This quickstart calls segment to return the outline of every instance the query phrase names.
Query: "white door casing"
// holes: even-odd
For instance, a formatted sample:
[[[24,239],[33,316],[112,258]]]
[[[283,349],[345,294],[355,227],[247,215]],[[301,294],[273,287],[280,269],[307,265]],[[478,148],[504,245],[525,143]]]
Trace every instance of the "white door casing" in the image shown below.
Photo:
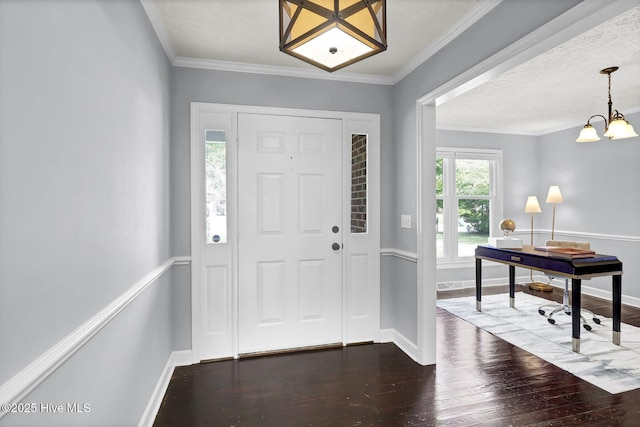
[[[321,345],[342,342],[342,200],[341,121],[336,119],[248,114],[240,114],[238,120],[239,157],[241,164],[239,171],[239,237],[238,241],[239,261],[238,289],[239,293],[239,353],[249,353]]]
[[[301,118],[331,119],[340,123],[341,135],[342,180],[339,192],[342,198],[340,233],[344,247],[331,254],[339,256],[341,265],[342,298],[338,303],[341,307],[341,340],[343,344],[368,341],[380,341],[380,281],[379,272],[380,250],[380,202],[379,115],[369,114],[242,106],[192,102],[191,107],[191,250],[192,357],[194,364],[203,360],[238,357],[240,350],[239,324],[240,290],[238,229],[243,230],[243,224],[239,224],[238,169],[244,168],[244,160],[238,157],[237,145],[238,119],[241,114],[255,114]],[[205,216],[203,149],[204,135],[206,129],[225,131],[227,147],[227,204],[228,242],[213,244],[205,242],[204,222]],[[353,134],[366,135],[368,140],[367,169],[368,228],[366,233],[356,234],[350,233],[351,138]],[[307,263],[308,271],[313,270],[313,263]],[[306,183],[314,182],[312,176]],[[324,337],[329,342],[335,339]],[[317,202],[310,198],[310,204]]]

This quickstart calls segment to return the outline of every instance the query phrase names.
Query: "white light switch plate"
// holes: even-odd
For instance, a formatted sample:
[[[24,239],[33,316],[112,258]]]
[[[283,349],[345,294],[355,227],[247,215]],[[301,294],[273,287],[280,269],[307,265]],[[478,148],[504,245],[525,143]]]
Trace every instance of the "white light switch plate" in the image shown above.
[[[406,215],[402,214],[401,217],[401,228],[405,228],[410,229],[411,227],[411,215]]]

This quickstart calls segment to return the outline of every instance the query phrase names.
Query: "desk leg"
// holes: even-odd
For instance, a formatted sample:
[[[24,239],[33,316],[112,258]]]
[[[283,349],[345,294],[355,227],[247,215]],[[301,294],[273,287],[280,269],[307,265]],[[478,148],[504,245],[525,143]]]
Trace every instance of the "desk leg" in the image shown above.
[[[481,313],[481,291],[482,273],[482,269],[481,264],[482,260],[479,258],[475,258],[476,274],[476,310]]]
[[[571,302],[572,320],[572,350],[575,352],[580,352],[580,334],[581,320],[580,316],[581,310],[581,279],[572,279],[572,298]]]
[[[612,278],[613,304],[613,343],[616,345],[620,345],[621,321],[621,275],[613,275]]]
[[[509,296],[510,298],[509,303],[511,308],[515,308],[515,266],[509,265]]]

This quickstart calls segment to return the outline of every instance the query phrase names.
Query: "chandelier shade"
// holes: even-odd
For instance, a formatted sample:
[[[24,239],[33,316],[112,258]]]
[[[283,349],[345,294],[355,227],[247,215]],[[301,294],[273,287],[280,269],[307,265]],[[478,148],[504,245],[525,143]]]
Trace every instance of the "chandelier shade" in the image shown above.
[[[592,125],[588,123],[581,131],[577,140],[575,141],[580,142],[594,142],[600,140],[600,138],[597,133],[598,132],[594,129]]]
[[[386,32],[386,0],[279,0],[280,26],[280,51],[288,54],[327,71],[332,72],[383,51],[387,49]]]
[[[604,134],[605,137],[613,139],[623,139],[638,136],[633,129],[633,128],[626,120],[622,119],[614,119],[609,125],[608,130]]]
[[[600,74],[607,74],[608,78],[608,116],[598,115],[591,116],[577,138],[575,142],[592,142],[600,140],[600,138],[590,122],[594,117],[601,117],[605,122],[604,136],[612,140],[629,138],[638,136],[633,127],[625,118],[624,115],[617,110],[612,110],[611,85],[611,74],[619,69],[619,67],[609,67],[600,71]]]

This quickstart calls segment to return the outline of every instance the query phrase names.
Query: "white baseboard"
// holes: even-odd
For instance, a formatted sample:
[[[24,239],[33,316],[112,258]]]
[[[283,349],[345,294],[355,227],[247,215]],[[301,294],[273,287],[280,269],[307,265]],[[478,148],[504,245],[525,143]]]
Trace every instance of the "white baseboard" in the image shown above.
[[[380,332],[380,342],[389,342],[393,343],[418,364],[418,350],[417,345],[412,342],[398,331],[392,328],[387,329],[382,329]]]
[[[175,367],[180,366],[192,365],[192,350],[184,350],[182,351],[174,351],[170,356],[158,381],[140,421],[137,427],[152,427],[173,374]]]

